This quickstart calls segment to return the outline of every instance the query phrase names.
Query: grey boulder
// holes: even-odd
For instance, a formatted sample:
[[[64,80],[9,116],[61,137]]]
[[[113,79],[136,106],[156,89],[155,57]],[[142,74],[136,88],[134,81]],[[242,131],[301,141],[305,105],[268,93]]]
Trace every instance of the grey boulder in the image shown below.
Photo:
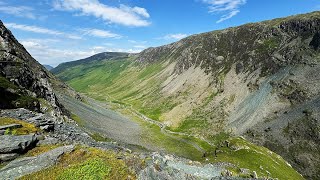
[[[73,144],[68,146],[65,146],[57,148],[34,157],[26,157],[19,159],[14,160],[12,161],[7,165],[1,169],[0,170],[0,175],[1,179],[9,180],[13,179],[17,179],[22,176],[36,172],[49,167],[53,165],[58,161],[59,157],[65,153],[71,152],[74,148]]]
[[[17,153],[22,153],[27,150],[35,146],[37,142],[37,139],[35,135],[24,135],[18,136],[6,135],[2,135],[4,136],[0,136],[0,154]]]
[[[14,159],[18,157],[20,155],[16,153],[11,153],[9,154],[0,154],[0,163],[3,162],[9,161]]]
[[[23,126],[20,124],[9,124],[11,125],[6,125],[0,126],[0,130],[13,129],[20,128]]]

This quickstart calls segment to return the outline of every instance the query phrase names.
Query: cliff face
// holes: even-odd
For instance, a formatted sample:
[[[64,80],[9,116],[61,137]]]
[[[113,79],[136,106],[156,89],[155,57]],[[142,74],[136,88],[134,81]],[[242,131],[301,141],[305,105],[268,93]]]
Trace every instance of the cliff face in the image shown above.
[[[5,27],[0,20],[0,75],[5,82],[15,88],[2,87],[2,92],[1,96],[9,95],[12,98],[2,97],[0,98],[4,100],[13,101],[11,102],[7,102],[3,101],[3,108],[18,107],[25,107],[36,110],[41,111],[41,102],[37,99],[41,98],[47,101],[53,109],[52,113],[57,115],[61,115],[61,106],[57,100],[52,88],[50,81],[54,79],[52,75],[29,54],[26,50],[15,38],[9,30]],[[22,102],[19,100],[23,99]]]
[[[84,67],[76,66],[71,70],[64,69],[58,76],[66,81],[77,90],[87,93],[98,99],[119,102],[129,105],[152,119],[163,122],[170,130],[190,134],[207,139],[213,139],[220,133],[226,133],[245,136],[255,143],[266,146],[284,157],[307,178],[319,179],[320,170],[319,153],[316,149],[320,147],[319,134],[320,124],[319,120],[320,78],[320,11],[306,14],[245,25],[191,36],[174,43],[159,47],[146,49],[139,54],[126,59],[108,62],[101,62],[98,67],[94,62]],[[83,72],[77,76],[77,72]],[[302,144],[308,148],[302,148]],[[96,77],[99,77],[98,84]]]

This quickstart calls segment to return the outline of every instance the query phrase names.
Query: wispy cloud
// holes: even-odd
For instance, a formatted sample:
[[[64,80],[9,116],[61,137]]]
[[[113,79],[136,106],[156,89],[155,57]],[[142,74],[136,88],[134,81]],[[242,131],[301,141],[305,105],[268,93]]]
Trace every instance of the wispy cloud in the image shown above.
[[[19,17],[25,17],[31,19],[36,19],[36,15],[33,13],[34,9],[30,7],[24,6],[8,6],[2,2],[0,2],[0,12],[3,13],[8,14]]]
[[[10,29],[16,29],[20,30],[25,31],[36,33],[50,35],[62,36],[71,39],[81,39],[81,37],[79,36],[58,31],[45,28],[36,26],[25,25],[21,24],[11,23],[5,23],[5,26]]]
[[[151,23],[147,20],[150,16],[146,9],[139,7],[131,7],[124,5],[120,5],[120,7],[113,7],[100,3],[99,0],[54,0],[53,7],[55,10],[66,11],[81,13],[82,15],[91,16],[104,20],[108,23],[112,23],[117,24],[128,26],[147,26]]]
[[[43,64],[48,64],[54,66],[56,66],[61,63],[64,62],[81,59],[103,52],[122,52],[137,53],[142,51],[143,49],[136,47],[131,48],[127,49],[111,47],[103,46],[94,46],[88,49],[78,49],[60,48],[52,47],[52,44],[56,43],[60,43],[59,40],[53,39],[25,39],[20,41],[24,46],[36,60]]]
[[[121,38],[122,36],[118,34],[112,33],[113,32],[98,29],[94,29],[94,28],[92,29],[80,29],[80,31],[84,32],[84,35],[87,35],[95,37],[104,38]]]
[[[177,34],[168,34],[160,38],[160,39],[173,40],[179,40],[188,36],[188,34],[185,34],[179,33]]]
[[[144,45],[135,45],[132,47],[140,49],[143,49],[148,48]]]
[[[218,23],[222,22],[233,17],[239,13],[240,12],[239,7],[245,4],[246,4],[247,0],[203,0],[201,1],[209,5],[209,12],[212,13],[223,13],[223,14],[217,22]]]

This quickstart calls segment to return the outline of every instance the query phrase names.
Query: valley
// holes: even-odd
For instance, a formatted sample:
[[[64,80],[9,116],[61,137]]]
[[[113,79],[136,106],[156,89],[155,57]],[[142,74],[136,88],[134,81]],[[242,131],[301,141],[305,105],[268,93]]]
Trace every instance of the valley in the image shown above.
[[[296,151],[300,143],[308,144],[311,149],[319,145],[317,141],[317,128],[311,130],[313,139],[306,136],[298,136],[288,133],[288,128],[297,123],[306,123],[305,127],[310,127],[309,122],[318,124],[316,119],[319,106],[315,103],[320,91],[318,82],[319,74],[319,52],[311,42],[316,42],[319,19],[319,12],[312,13],[283,18],[216,31],[191,36],[174,43],[158,47],[147,49],[138,54],[125,54],[95,60],[91,56],[89,63],[84,64],[79,61],[62,64],[51,71],[59,78],[78,91],[90,97],[105,103],[119,104],[130,109],[131,113],[141,115],[163,126],[162,131],[171,132],[170,135],[179,136],[178,133],[194,138],[192,143],[205,144],[202,148],[206,152],[212,152],[214,148],[217,137],[225,137],[220,143],[231,137],[242,136],[259,145],[264,146],[282,155],[291,164],[302,172],[318,172],[319,154],[312,150],[302,156]],[[287,120],[285,126],[282,116],[292,117]],[[290,111],[298,107],[299,111]],[[300,121],[301,117],[309,120]],[[128,111],[120,108],[120,111]],[[310,159],[304,157],[315,157]]]
[[[83,59],[62,63],[50,71],[36,61],[5,26],[0,20],[0,140],[5,143],[0,143],[0,179],[71,179],[84,177],[88,179],[228,179],[278,179],[282,180],[319,179],[320,173],[320,89],[320,11],[281,18],[188,36],[170,44],[148,48],[138,53],[112,52],[99,53]]]

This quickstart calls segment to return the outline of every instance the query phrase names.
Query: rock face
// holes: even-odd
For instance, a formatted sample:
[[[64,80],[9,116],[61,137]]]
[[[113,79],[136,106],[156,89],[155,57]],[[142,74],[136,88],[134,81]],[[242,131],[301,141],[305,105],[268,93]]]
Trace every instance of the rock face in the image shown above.
[[[66,146],[60,147],[34,157],[28,157],[17,159],[11,162],[10,163],[0,170],[0,177],[3,179],[16,179],[25,175],[28,174],[47,168],[55,164],[61,155],[71,152],[74,148],[74,146],[70,145],[71,146]]]
[[[0,89],[2,93],[1,92],[2,97],[5,93],[11,95],[12,97],[17,96],[16,100],[23,97],[26,99],[25,97],[42,98],[49,102],[49,103],[54,109],[53,113],[59,115],[61,114],[61,106],[57,100],[55,95],[50,81],[54,81],[54,77],[41,65],[31,56],[21,44],[17,41],[9,30],[5,27],[0,20],[0,77],[5,78],[19,89],[13,92],[12,88],[8,90],[8,88],[4,89]],[[39,105],[35,104],[35,108],[36,106],[39,111]],[[30,104],[28,108],[33,108]],[[16,105],[18,108],[21,103]],[[0,107],[3,108],[11,108],[9,107]],[[35,99],[34,101],[36,104],[37,102]]]
[[[164,156],[154,152],[151,156],[153,161],[148,162],[149,165],[143,170],[139,174],[138,178],[142,180],[153,179],[165,179],[172,180],[179,179],[183,180],[200,179],[208,179],[221,178],[221,173],[224,168],[217,165],[211,165],[211,164],[203,166],[197,165],[191,165],[187,160],[181,159],[168,155]]]
[[[0,148],[0,154],[20,153],[22,153],[31,148],[32,147],[34,147],[37,141],[37,139],[35,135],[27,135],[15,136],[7,135],[3,135],[1,136],[0,137],[0,143],[1,141]]]
[[[22,127],[22,125],[18,124],[12,124],[8,125],[0,126],[0,130],[13,129]]]

